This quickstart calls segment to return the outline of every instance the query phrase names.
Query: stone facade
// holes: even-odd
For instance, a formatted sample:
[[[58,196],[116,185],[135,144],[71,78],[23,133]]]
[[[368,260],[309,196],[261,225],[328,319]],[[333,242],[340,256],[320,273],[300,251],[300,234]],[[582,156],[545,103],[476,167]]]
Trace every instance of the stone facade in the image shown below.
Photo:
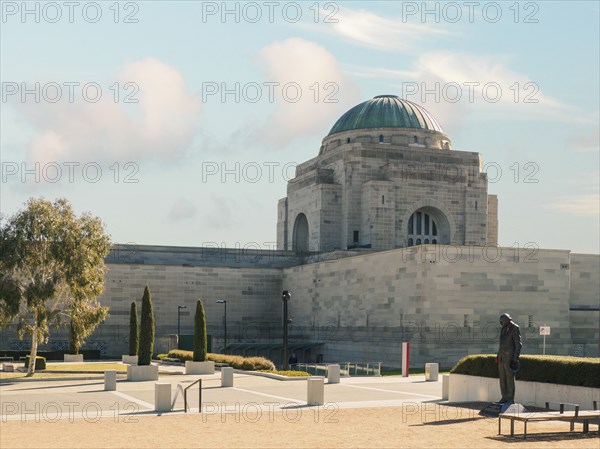
[[[498,199],[496,195],[488,194],[487,213],[487,245],[498,245]]]
[[[600,283],[600,261],[598,255],[580,254],[571,254],[569,270],[570,270],[570,322],[574,351],[577,355],[594,356],[600,356],[600,293],[599,289]]]
[[[296,170],[296,177],[288,183],[288,197],[279,201],[277,232],[278,249],[320,252],[358,247],[382,250],[410,246],[409,217],[418,210],[430,215],[437,225],[438,235],[423,236],[422,241],[461,245],[483,245],[497,242],[497,198],[487,194],[487,175],[481,171],[483,163],[479,153],[445,150],[440,142],[450,142],[446,136],[436,131],[383,129],[348,131],[325,138],[319,156],[299,165]],[[410,137],[424,144],[410,143]],[[307,229],[301,226],[305,216]],[[416,244],[417,235],[411,243]]]
[[[260,344],[276,346],[281,344],[281,291],[286,289],[293,293],[288,307],[291,319],[290,340],[294,346],[313,345],[312,349],[300,353],[302,361],[383,362],[385,366],[399,367],[401,358],[401,341],[410,341],[412,364],[436,361],[448,368],[466,354],[497,351],[498,315],[508,311],[522,328],[525,354],[540,354],[543,348],[538,326],[550,325],[553,333],[546,339],[546,352],[550,354],[598,356],[600,319],[600,256],[576,254],[563,250],[516,250],[512,248],[471,246],[423,245],[386,251],[338,251],[323,257],[298,258],[293,252],[254,251],[251,257],[227,251],[228,257],[217,255],[204,259],[200,256],[213,249],[139,246],[136,256],[139,262],[116,262],[115,252],[111,253],[105,291],[99,301],[110,308],[110,316],[89,339],[85,349],[101,349],[104,354],[119,356],[127,351],[129,308],[132,300],[140,302],[145,284],[149,286],[153,297],[158,339],[177,333],[177,305],[186,305],[181,314],[181,334],[192,334],[195,300],[204,299],[209,334],[213,335],[213,347],[216,352],[222,345],[223,306],[216,300],[227,299],[228,344]],[[68,341],[68,329],[54,331],[46,349]],[[1,328],[0,335],[3,347],[12,345],[15,328]],[[279,361],[281,349],[275,348],[267,352],[254,349],[246,354],[257,353]],[[185,266],[180,263],[183,256],[188,260]],[[218,263],[230,266],[209,266]]]
[[[497,350],[498,316],[507,310],[521,327],[525,342],[524,353],[542,353],[539,326],[545,324],[552,327],[552,337],[547,339],[546,349],[549,354],[570,354],[573,334],[579,334],[583,329],[574,329],[570,316],[570,297],[585,297],[590,304],[599,296],[598,283],[574,284],[575,292],[570,288],[569,251],[540,250],[533,254],[518,254],[512,248],[453,247],[430,245],[376,253],[334,261],[285,269],[283,287],[297,294],[290,304],[291,315],[301,322],[314,322],[332,329],[323,350],[325,360],[338,360],[385,361],[395,366],[400,365],[401,341],[411,341],[411,361],[437,361],[448,367],[467,353],[492,353]],[[589,311],[585,328],[589,332],[594,323],[598,324],[598,299]],[[597,355],[598,333],[585,344],[586,355]],[[586,271],[599,263],[598,256],[587,256]]]

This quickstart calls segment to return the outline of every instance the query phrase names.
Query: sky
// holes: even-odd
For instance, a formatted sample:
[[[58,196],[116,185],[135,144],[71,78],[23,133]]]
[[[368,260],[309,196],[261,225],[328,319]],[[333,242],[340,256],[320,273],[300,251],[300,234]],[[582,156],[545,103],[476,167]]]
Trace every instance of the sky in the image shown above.
[[[68,198],[78,214],[89,211],[103,220],[114,243],[273,249],[276,240],[277,200],[286,196],[286,183],[293,177],[295,165],[317,156],[321,141],[344,111],[377,95],[394,94],[421,105],[435,117],[452,141],[453,150],[481,152],[489,179],[489,192],[499,197],[499,245],[568,250],[581,253],[600,253],[599,68],[599,3],[594,1],[502,2],[212,2],[181,1],[91,2],[1,2],[0,59],[1,99],[0,108],[0,213],[12,216],[31,197]]]

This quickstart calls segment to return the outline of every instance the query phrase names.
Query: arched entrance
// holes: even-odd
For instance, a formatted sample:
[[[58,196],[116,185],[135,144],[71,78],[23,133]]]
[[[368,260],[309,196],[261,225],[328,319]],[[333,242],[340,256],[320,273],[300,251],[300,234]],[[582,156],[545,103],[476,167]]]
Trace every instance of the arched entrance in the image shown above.
[[[308,252],[309,248],[309,235],[308,222],[306,216],[301,212],[297,217],[295,221],[293,233],[293,250],[299,253],[303,253]]]
[[[407,232],[407,245],[410,246],[425,244],[450,244],[450,227],[447,218],[440,210],[430,206],[426,206],[418,209],[411,215],[408,221]]]

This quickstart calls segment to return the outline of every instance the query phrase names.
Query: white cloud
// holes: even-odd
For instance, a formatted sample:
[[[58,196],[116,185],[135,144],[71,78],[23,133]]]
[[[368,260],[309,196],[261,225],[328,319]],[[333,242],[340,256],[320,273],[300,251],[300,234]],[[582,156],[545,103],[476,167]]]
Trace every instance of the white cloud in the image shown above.
[[[600,215],[600,195],[596,194],[582,194],[584,195],[558,196],[552,204],[547,204],[545,207],[549,209],[553,209],[579,216],[598,218]]]
[[[350,75],[362,78],[394,79],[417,79],[419,75],[419,72],[412,70],[398,70],[385,68],[353,66],[349,64],[344,71]]]
[[[197,209],[192,203],[185,199],[180,198],[173,203],[170,210],[169,215],[169,219],[172,221],[180,221],[187,220],[191,219],[195,217],[197,213]]]
[[[600,152],[599,132],[597,124],[598,122],[597,120],[595,128],[592,132],[586,130],[576,135],[572,136],[570,140],[567,142],[567,146],[574,152]]]
[[[593,119],[577,112],[576,108],[568,105],[546,94],[537,83],[526,75],[510,69],[506,61],[497,56],[483,56],[447,51],[438,51],[421,54],[409,68],[393,69],[381,67],[350,67],[349,71],[357,76],[393,80],[397,80],[395,87],[399,95],[406,99],[422,104],[433,113],[443,126],[450,127],[457,126],[467,110],[472,111],[485,112],[486,116],[496,119],[514,118],[516,113],[523,120],[540,118],[581,123],[593,123]]]
[[[75,102],[69,103],[65,94],[62,100],[54,104],[46,102],[17,104],[19,108],[36,132],[27,149],[27,156],[30,161],[48,162],[53,161],[135,161],[156,158],[165,159],[175,157],[187,148],[191,142],[200,110],[200,104],[196,97],[186,90],[183,78],[176,69],[156,59],[148,58],[126,64],[120,69],[116,77],[121,86],[119,102],[115,102],[110,87],[114,81],[102,87],[102,98],[96,103],[87,102],[77,96]],[[133,92],[133,87],[124,89],[125,83],[135,83],[139,89],[131,98],[137,99],[139,103],[127,103],[123,101],[126,95]]]
[[[464,53],[446,52],[429,52],[422,55],[416,63],[416,71],[421,79],[427,79],[438,80],[444,83],[456,83],[461,86],[466,86],[462,89],[468,94],[468,83],[478,83],[472,87],[476,95],[475,100],[480,99],[484,102],[495,104],[501,103],[514,105],[518,104],[541,105],[545,108],[564,108],[563,104],[556,100],[545,95],[539,90],[539,86],[525,75],[511,70],[505,64],[498,62],[498,58],[476,56]],[[490,83],[495,83],[501,87],[501,95],[497,103],[492,102],[496,96]],[[534,83],[530,88],[522,87],[527,83]],[[488,84],[488,92],[484,92],[486,84]],[[520,83],[518,91],[515,83]],[[533,103],[526,103],[526,101],[537,101]]]
[[[299,137],[304,137],[328,129],[341,114],[360,100],[359,88],[344,75],[333,55],[324,48],[312,42],[297,38],[274,42],[261,50],[259,60],[270,82],[278,82],[282,86],[291,82],[298,83],[303,94],[297,102],[292,101],[296,91],[292,88],[288,90],[287,98],[280,94],[275,99],[276,108],[267,120],[264,128],[260,130],[258,136],[278,145],[284,145]]]
[[[437,35],[444,35],[449,34],[438,25],[434,27],[419,23],[411,23],[399,17],[383,17],[372,12],[364,10],[355,10],[347,8],[340,8],[331,18],[337,22],[310,26],[310,28],[327,33],[333,33],[345,39],[363,46],[377,49],[416,52],[415,46],[416,42]],[[333,12],[321,9],[321,17],[328,17]]]

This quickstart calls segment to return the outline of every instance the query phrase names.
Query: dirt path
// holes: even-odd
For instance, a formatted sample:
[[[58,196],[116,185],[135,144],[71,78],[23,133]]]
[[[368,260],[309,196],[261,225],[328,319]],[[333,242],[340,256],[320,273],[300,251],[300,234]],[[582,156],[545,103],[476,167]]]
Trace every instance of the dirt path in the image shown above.
[[[587,435],[581,433],[581,423],[576,426],[577,433],[568,433],[568,422],[532,423],[529,427],[530,437],[525,441],[497,435],[497,420],[480,418],[474,410],[429,404],[425,409],[378,408],[362,409],[320,410],[317,415],[314,410],[302,408],[279,412],[258,411],[249,408],[238,413],[223,415],[191,414],[183,415],[141,416],[128,420],[121,416],[118,420],[105,418],[95,422],[87,422],[81,419],[52,422],[24,422],[16,421],[0,422],[0,448],[79,448],[276,448],[280,447],[301,448],[353,448],[357,447],[380,448],[496,448],[516,445],[521,448],[600,448],[596,425],[589,426],[595,431]],[[505,422],[502,429],[509,431],[509,423]],[[523,430],[519,422],[516,426],[517,433]]]

